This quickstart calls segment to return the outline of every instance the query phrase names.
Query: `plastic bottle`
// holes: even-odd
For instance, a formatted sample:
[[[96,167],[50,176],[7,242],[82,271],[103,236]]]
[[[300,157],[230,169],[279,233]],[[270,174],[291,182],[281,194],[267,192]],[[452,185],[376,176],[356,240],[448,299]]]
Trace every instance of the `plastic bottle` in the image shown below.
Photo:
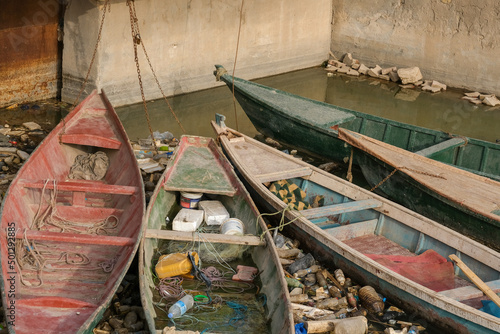
[[[342,297],[341,292],[336,286],[330,286],[328,290],[330,294],[330,296],[336,298],[340,298]]]
[[[329,288],[326,280],[324,276],[321,272],[316,272],[316,281],[319,286],[324,288],[325,289]]]
[[[334,274],[336,279],[342,287],[345,283],[345,277],[343,271],[340,269],[338,269],[334,271]]]
[[[290,301],[293,303],[305,303],[310,301],[308,295],[306,294],[299,294],[295,295],[290,295]]]
[[[384,303],[383,301],[373,287],[369,286],[364,286],[359,290],[358,294],[360,301],[364,306],[370,313],[374,313],[382,316],[384,309]]]
[[[417,326],[411,326],[408,331],[408,334],[419,334],[419,330],[418,330]]]
[[[347,297],[347,301],[350,307],[351,306],[352,308],[356,308],[357,307],[357,303],[356,299],[353,294],[349,292],[346,297]]]
[[[305,278],[304,279],[304,283],[302,283],[306,286],[312,286],[316,284],[316,275],[312,273],[311,274],[307,274]]]
[[[301,258],[297,260],[288,267],[288,271],[291,275],[292,274],[296,273],[298,270],[308,268],[314,265],[315,261],[314,256],[313,258],[312,254],[308,253],[308,254]]]
[[[348,305],[345,297],[343,297],[339,299],[335,298],[329,298],[321,300],[316,303],[316,308],[322,309],[339,310],[343,308],[347,308]]]
[[[311,267],[304,269],[299,270],[293,274],[294,278],[303,277],[311,273],[316,273],[319,271],[320,267],[321,266],[316,265],[312,265]]]
[[[188,294],[187,294],[169,308],[168,313],[168,317],[171,318],[177,318],[181,316],[188,310],[192,308],[194,304],[194,300],[192,296]]]
[[[288,287],[294,288],[298,287],[299,288],[304,288],[304,286],[301,282],[296,279],[287,277],[285,277],[285,279],[287,283]]]

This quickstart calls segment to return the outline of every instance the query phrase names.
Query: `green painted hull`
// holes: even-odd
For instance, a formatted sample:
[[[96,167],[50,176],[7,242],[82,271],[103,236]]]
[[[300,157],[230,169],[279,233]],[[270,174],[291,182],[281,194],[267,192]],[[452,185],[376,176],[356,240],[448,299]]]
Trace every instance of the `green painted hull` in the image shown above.
[[[338,138],[337,128],[342,127],[368,136],[411,152],[418,152],[432,159],[458,167],[500,181],[500,145],[480,140],[451,135],[447,133],[390,120],[305,98],[238,78],[234,78],[235,97],[257,130],[267,136],[296,148],[304,150],[315,155],[338,161],[345,161],[350,155],[351,148]],[[224,68],[216,65],[218,71],[217,76],[226,83],[232,92],[233,77],[228,74],[223,74]],[[458,138],[454,141],[447,142],[452,138]],[[445,147],[435,146],[440,144]]]
[[[500,223],[487,217],[473,212],[455,202],[432,191],[402,172],[396,172],[375,190],[412,210],[432,219],[495,250],[500,251]],[[387,164],[357,148],[355,154],[357,158],[364,176],[369,183],[374,187],[387,177],[395,168]]]

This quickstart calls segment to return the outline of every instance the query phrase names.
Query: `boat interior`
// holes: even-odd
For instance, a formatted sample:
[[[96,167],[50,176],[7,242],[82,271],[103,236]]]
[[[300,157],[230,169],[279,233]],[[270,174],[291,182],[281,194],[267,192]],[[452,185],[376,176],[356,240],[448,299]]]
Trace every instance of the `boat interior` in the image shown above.
[[[200,259],[200,268],[205,269],[213,267],[230,278],[237,273],[237,265],[256,267],[258,271],[253,288],[240,293],[235,293],[241,286],[233,282],[234,287],[229,289],[218,287],[215,281],[211,293],[212,297],[221,296],[226,303],[222,303],[223,308],[217,313],[203,311],[202,304],[190,314],[200,322],[189,326],[190,330],[205,330],[210,322],[215,324],[221,321],[220,312],[227,312],[231,302],[243,305],[253,317],[251,322],[245,317],[241,330],[251,332],[268,331],[270,326],[274,332],[279,332],[287,320],[285,304],[280,302],[283,291],[279,276],[283,274],[277,269],[276,260],[270,254],[263,234],[263,227],[257,220],[258,212],[243,187],[235,177],[221,176],[233,172],[227,160],[219,160],[222,156],[212,140],[206,142],[203,138],[183,136],[177,152],[167,170],[158,184],[149,206],[147,228],[142,248],[141,261],[144,261],[144,272],[143,301],[149,304],[146,312],[151,315],[157,329],[171,324],[165,312],[174,301],[161,297],[157,288],[160,281],[156,275],[155,267],[161,255],[191,251],[196,251]],[[184,190],[204,193],[200,201],[220,201],[231,218],[238,218],[244,225],[245,235],[231,235],[221,234],[221,225],[208,225],[203,221],[196,232],[173,230],[173,221],[181,209],[181,194]],[[183,288],[197,291],[201,294],[205,294],[206,286],[198,280],[185,278],[182,284]],[[232,332],[234,327],[216,329],[224,332]],[[269,301],[263,304],[264,299]]]
[[[482,308],[481,300],[488,299],[467,277],[458,266],[454,266],[448,258],[450,254],[455,254],[496,293],[500,292],[500,275],[499,271],[482,262],[481,259],[475,259],[459,251],[453,247],[453,235],[440,236],[451,242],[446,243],[420,231],[418,225],[410,226],[383,213],[381,202],[374,198],[355,200],[326,186],[319,174],[313,172],[307,176],[287,179],[288,183],[296,185],[305,192],[304,202],[313,203],[318,195],[322,198],[322,206],[301,210],[299,214],[305,217],[311,222],[332,236],[390,269],[430,289],[475,308]]]

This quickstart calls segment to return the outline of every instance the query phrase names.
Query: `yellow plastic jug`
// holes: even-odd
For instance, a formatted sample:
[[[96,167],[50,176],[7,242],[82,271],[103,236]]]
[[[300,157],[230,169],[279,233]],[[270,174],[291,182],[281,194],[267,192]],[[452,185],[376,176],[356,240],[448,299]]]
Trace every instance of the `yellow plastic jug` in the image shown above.
[[[170,277],[189,274],[192,269],[192,264],[188,257],[188,252],[184,253],[175,253],[163,255],[159,258],[158,262],[155,267],[156,272],[158,277],[162,279],[166,277]],[[195,264],[198,265],[199,259],[197,252],[191,252],[191,254],[195,260]]]

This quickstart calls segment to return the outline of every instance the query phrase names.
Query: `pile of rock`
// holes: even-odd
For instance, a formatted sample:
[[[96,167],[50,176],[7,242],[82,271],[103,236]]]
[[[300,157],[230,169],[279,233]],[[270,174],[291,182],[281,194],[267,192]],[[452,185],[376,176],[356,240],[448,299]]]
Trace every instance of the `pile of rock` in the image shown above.
[[[21,125],[23,126],[13,127],[7,124],[0,126],[0,188],[2,196],[15,176],[15,175],[25,161],[29,158],[30,154],[43,139],[46,135],[45,131],[43,131],[40,125],[34,122],[26,122]]]
[[[352,57],[351,53],[346,53],[340,61],[331,53],[333,59],[328,60],[325,69],[329,75],[333,75],[334,72],[355,76],[366,75],[371,77],[394,82],[399,83],[402,88],[410,88],[421,87],[422,91],[427,91],[435,93],[446,89],[447,86],[434,80],[423,80],[423,75],[418,67],[403,68],[391,67],[383,68],[377,64],[373,67],[369,67],[362,63]]]
[[[137,275],[128,273],[125,277],[118,289],[109,308],[105,311],[101,321],[93,330],[93,334],[126,334],[130,333],[139,334],[145,334],[149,333],[146,323],[144,311],[141,305],[138,285],[138,279]]]
[[[484,104],[488,106],[495,106],[500,105],[500,101],[495,95],[491,94],[482,94],[478,92],[470,92],[468,93],[464,93],[464,95],[461,99],[467,100],[472,103],[477,105],[480,104]]]

